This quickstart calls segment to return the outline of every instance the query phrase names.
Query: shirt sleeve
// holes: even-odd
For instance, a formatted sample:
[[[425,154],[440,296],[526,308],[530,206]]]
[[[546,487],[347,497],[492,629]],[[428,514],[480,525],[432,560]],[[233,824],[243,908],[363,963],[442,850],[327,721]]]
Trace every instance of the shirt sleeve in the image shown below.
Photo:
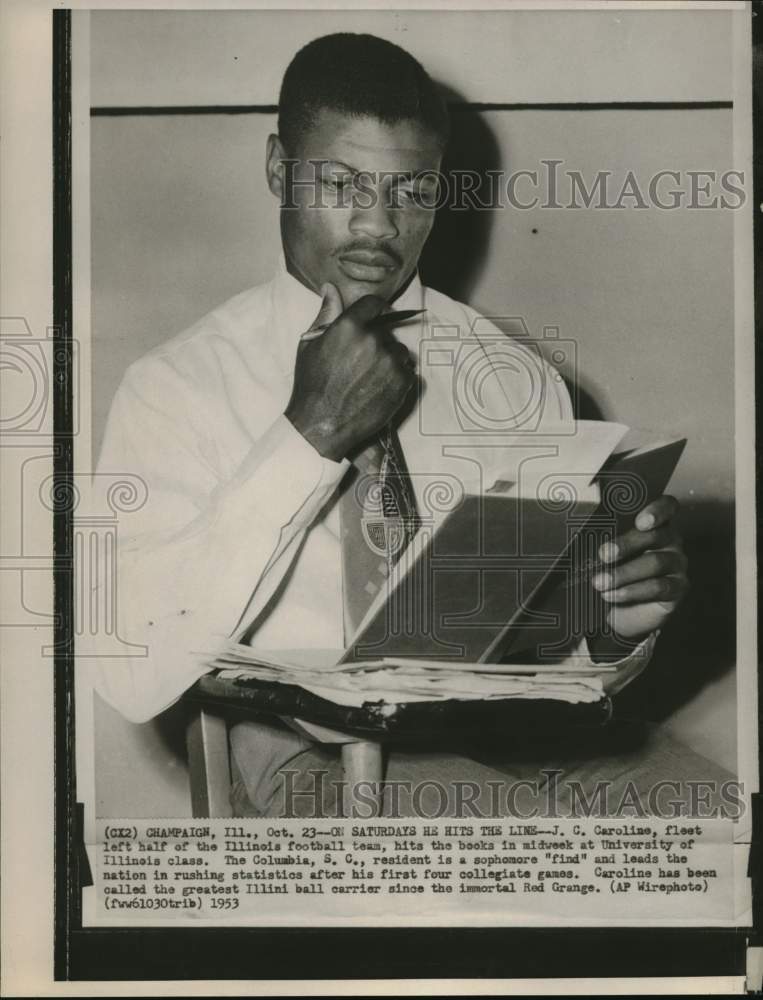
[[[170,706],[196,679],[209,670],[208,661],[226,638],[246,630],[266,606],[296,554],[305,533],[345,473],[348,462],[335,463],[319,455],[282,414],[274,417],[229,481],[221,481],[205,446],[205,414],[187,383],[164,359],[139,378],[128,371],[110,412],[98,471],[135,473],[144,480],[148,499],[140,511],[127,517],[116,546],[117,628],[121,642],[132,644],[134,655],[103,658],[95,663],[94,685],[104,699],[131,721],[144,722]]]

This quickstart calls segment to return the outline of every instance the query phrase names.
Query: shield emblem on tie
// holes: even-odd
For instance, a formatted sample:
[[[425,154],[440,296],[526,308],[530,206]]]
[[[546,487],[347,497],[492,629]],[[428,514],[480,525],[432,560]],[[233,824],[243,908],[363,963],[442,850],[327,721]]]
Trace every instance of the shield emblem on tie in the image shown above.
[[[403,523],[400,518],[386,518],[377,515],[372,517],[362,516],[361,523],[363,537],[370,550],[380,557],[390,559],[395,557],[401,550],[405,542],[405,532]]]

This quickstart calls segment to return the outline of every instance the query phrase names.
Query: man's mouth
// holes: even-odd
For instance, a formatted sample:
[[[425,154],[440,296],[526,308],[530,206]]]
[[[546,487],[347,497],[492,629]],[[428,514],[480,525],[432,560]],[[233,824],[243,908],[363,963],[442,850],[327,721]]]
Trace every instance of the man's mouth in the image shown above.
[[[351,250],[338,255],[338,263],[343,272],[353,280],[366,282],[379,283],[388,279],[398,269],[398,263],[389,254],[377,251],[359,250]]]

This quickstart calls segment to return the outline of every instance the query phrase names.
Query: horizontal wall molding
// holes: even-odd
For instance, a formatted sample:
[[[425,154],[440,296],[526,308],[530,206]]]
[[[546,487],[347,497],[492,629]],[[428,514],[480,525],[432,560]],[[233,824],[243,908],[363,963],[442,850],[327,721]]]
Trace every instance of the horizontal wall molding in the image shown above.
[[[733,101],[712,101],[596,102],[524,103],[474,102],[449,104],[449,110],[453,113],[497,111],[637,111],[687,110],[724,110],[733,108]],[[278,105],[260,105],[116,106],[91,107],[91,117],[209,115],[277,114]]]

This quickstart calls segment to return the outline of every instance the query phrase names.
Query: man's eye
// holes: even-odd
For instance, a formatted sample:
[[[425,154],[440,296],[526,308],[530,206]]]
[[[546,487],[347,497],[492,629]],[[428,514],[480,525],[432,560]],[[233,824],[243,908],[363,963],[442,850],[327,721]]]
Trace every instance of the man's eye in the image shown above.
[[[394,205],[406,205],[415,202],[415,191],[409,186],[394,186],[390,192],[391,200]]]
[[[340,191],[344,190],[350,186],[351,182],[349,178],[336,177],[332,176],[323,177],[323,184],[333,190]]]

